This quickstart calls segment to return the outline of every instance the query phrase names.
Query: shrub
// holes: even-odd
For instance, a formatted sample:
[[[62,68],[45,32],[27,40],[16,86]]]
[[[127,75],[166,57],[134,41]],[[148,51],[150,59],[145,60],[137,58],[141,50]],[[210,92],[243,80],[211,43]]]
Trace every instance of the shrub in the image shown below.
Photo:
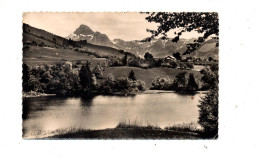
[[[152,84],[152,88],[150,89],[164,90],[168,90],[172,89],[173,80],[172,80],[168,78],[159,78],[159,77],[153,81]]]
[[[173,83],[173,89],[177,91],[184,91],[186,89],[188,81],[186,78],[187,72],[183,71],[185,72],[181,72],[177,75],[176,76]]]
[[[97,64],[94,68],[93,70],[93,74],[97,77],[95,78],[102,79],[103,77],[103,70],[101,66],[99,65],[101,64]]]
[[[187,61],[186,66],[187,68],[192,69],[194,68],[194,65],[192,63],[188,62]]]
[[[201,98],[199,106],[198,104],[199,110],[199,123],[204,129],[204,135],[209,138],[217,138],[218,136],[218,81],[218,67],[214,67],[210,69],[205,69],[201,70],[201,73],[205,75],[202,77],[202,81],[204,81],[209,89],[209,92],[202,98]],[[214,70],[216,71],[211,71]]]
[[[199,109],[199,123],[204,129],[204,135],[210,138],[217,137],[218,135],[218,90],[216,89],[212,89],[200,100],[200,104],[198,105]]]

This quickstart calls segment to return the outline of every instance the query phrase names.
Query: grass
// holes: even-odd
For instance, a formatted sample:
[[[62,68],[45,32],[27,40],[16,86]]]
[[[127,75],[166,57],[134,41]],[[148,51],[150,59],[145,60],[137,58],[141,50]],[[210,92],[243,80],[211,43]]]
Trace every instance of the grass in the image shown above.
[[[163,129],[169,130],[180,131],[195,132],[199,132],[203,131],[203,130],[200,125],[199,125],[195,123],[186,123],[182,124],[176,124],[172,126],[166,127]]]
[[[133,70],[137,79],[139,80],[143,80],[144,81],[146,85],[146,89],[148,89],[152,87],[152,82],[158,77],[169,77],[170,79],[174,79],[177,74],[181,72],[186,71],[194,74],[196,79],[199,80],[201,80],[201,76],[200,72],[193,70],[185,70],[169,68],[165,67],[153,68],[149,69],[145,69],[134,67],[125,66],[122,66],[118,67],[112,67],[106,68],[106,70],[104,72],[104,76],[108,75],[110,73],[114,75],[115,79],[119,78],[120,77],[127,77],[130,71]]]
[[[98,139],[201,139],[204,137],[199,133],[201,133],[201,129],[196,128],[194,123],[186,124],[182,124],[169,127],[167,127],[163,129],[157,126],[149,125],[151,124],[144,125],[139,121],[132,121],[134,122],[126,121],[121,121],[115,128],[111,129],[96,130],[76,129],[71,128],[67,129],[61,129],[54,131],[53,131],[56,135],[44,138],[45,139],[58,139],[62,138],[69,139],[93,139],[91,138]]]
[[[44,47],[30,46],[29,48],[24,50],[23,55],[23,63],[25,63],[29,65],[41,65],[45,63],[48,64],[54,64],[61,61],[63,62],[68,61],[75,63],[78,61],[83,61],[83,62],[88,60],[89,61],[94,65],[99,62],[105,62],[103,61],[107,59],[97,58],[95,56],[84,53],[77,52],[69,49],[63,49],[59,48],[59,49],[56,48]]]

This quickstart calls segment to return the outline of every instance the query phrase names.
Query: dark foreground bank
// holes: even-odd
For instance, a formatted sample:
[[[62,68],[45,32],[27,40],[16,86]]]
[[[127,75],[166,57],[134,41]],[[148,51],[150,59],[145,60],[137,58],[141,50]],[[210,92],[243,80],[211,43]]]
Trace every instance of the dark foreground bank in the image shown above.
[[[210,138],[206,136],[201,132],[197,131],[181,130],[171,130],[155,128],[143,127],[139,127],[119,128],[118,127],[113,129],[95,130],[79,130],[74,132],[70,132],[62,134],[44,138],[45,139],[207,139]]]

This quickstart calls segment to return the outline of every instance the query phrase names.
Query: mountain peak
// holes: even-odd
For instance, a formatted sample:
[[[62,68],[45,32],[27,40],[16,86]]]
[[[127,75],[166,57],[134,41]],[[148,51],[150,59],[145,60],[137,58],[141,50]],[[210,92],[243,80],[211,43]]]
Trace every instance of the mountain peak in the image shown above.
[[[74,31],[74,34],[78,35],[82,34],[87,35],[93,35],[94,33],[92,29],[86,25],[82,24]]]

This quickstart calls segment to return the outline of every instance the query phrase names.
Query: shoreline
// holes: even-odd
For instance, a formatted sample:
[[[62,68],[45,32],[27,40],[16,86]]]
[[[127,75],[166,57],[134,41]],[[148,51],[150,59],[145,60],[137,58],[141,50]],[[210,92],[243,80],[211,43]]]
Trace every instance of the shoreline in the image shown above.
[[[92,96],[134,96],[140,94],[161,94],[168,93],[185,94],[192,94],[192,95],[200,93],[205,93],[208,91],[196,91],[196,93],[185,93],[179,92],[168,90],[154,90],[148,89],[150,90],[141,91],[143,92],[133,93],[127,93],[117,92],[110,94],[95,94]],[[22,98],[30,98],[37,97],[54,96],[59,96],[56,94],[51,94],[36,92],[35,91],[25,92],[23,90],[22,94]],[[79,95],[74,95],[73,96],[79,97],[83,97],[85,96]],[[65,95],[62,97],[71,97],[71,95]]]
[[[36,91],[24,92],[23,90],[22,94],[22,98],[27,98],[36,97],[51,96],[56,96],[56,94],[50,94],[44,93],[34,92]]]
[[[183,130],[175,130],[161,129],[159,128],[157,129],[145,127],[127,127],[125,128],[113,128],[97,130],[80,130],[72,132],[63,133],[46,137],[40,138],[35,138],[38,139],[54,140],[57,139],[122,139],[120,140],[129,139],[207,139],[199,131]]]

